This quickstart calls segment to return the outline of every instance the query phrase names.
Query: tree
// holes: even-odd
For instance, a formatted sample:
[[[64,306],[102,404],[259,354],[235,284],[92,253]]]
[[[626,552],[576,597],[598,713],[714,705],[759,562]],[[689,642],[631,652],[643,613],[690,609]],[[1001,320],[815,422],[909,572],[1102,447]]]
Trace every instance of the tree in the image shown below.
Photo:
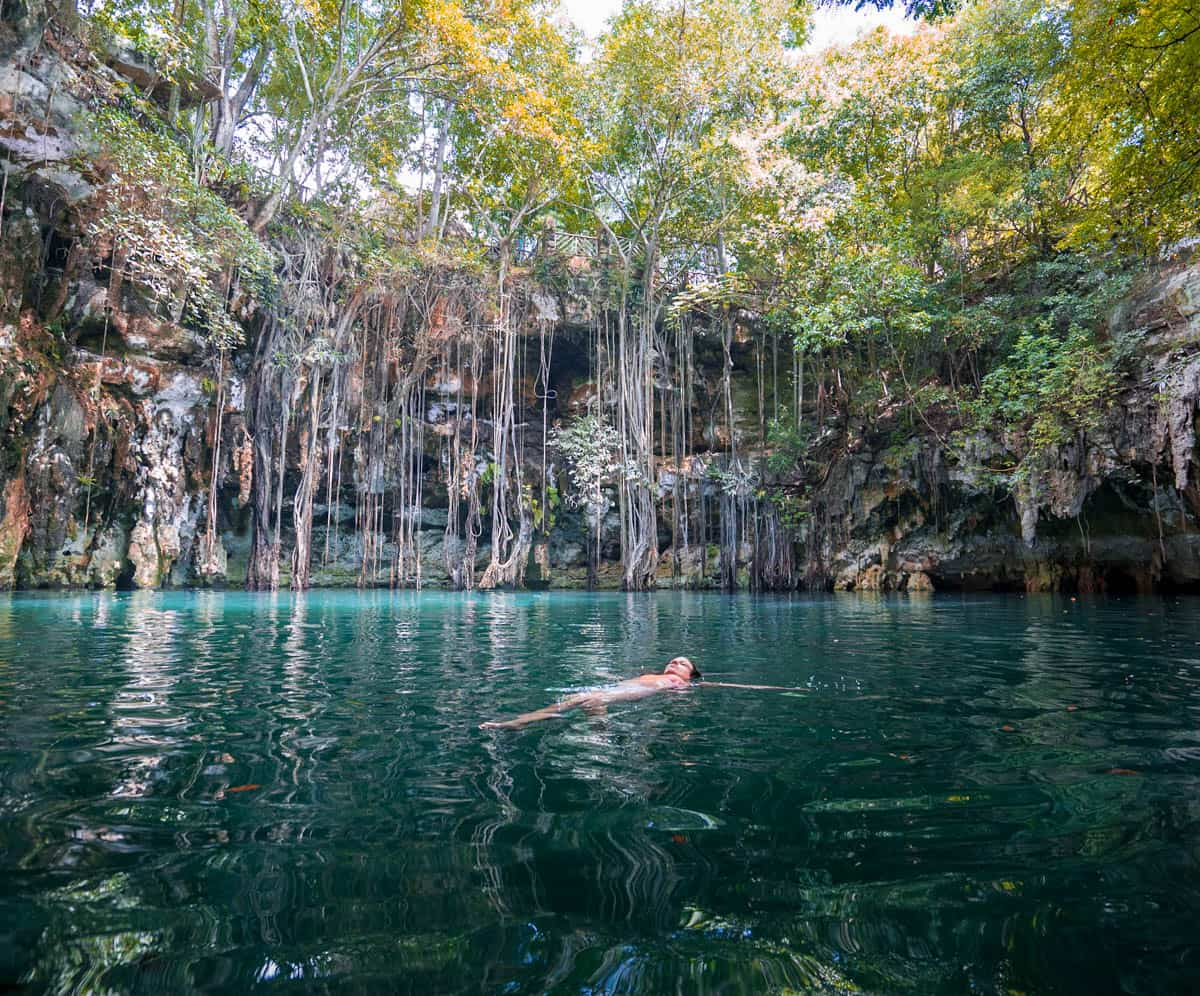
[[[582,77],[573,36],[565,33],[535,5],[511,3],[503,17],[481,26],[478,45],[487,54],[487,65],[480,64],[457,97],[445,100],[444,126],[439,122],[440,140],[446,147],[441,155],[447,180],[445,190],[454,194],[483,238],[497,245],[511,241],[540,210],[577,193],[582,135],[579,117]],[[438,196],[430,196],[428,232],[433,235],[435,219],[444,218],[447,209]]]
[[[268,0],[204,0],[203,7],[206,46],[205,75],[217,85],[218,97],[212,110],[209,138],[216,152],[228,159],[233,158],[235,138],[246,117],[247,111],[268,68],[272,54],[285,38],[279,5]]]
[[[906,16],[931,20],[952,15],[961,5],[960,0],[904,0],[903,4]],[[867,7],[873,7],[878,10],[892,9],[896,4],[896,0],[818,0],[822,6],[853,6],[855,10],[861,10]]]
[[[206,157],[205,142],[227,159],[233,156],[235,136],[262,81],[269,72],[272,53],[285,36],[282,24],[283,10],[276,0],[105,0],[93,9],[91,23],[153,60],[154,69],[172,85],[167,110],[168,121],[190,133],[198,166]],[[187,111],[192,120],[185,120],[182,95],[185,90],[195,91],[198,85],[216,97],[210,102],[201,99]]]
[[[724,266],[721,229],[731,209],[727,181],[732,163],[740,158],[731,141],[736,132],[770,111],[779,101],[787,75],[784,47],[802,36],[803,24],[795,10],[780,3],[748,3],[737,0],[705,0],[701,3],[637,1],[627,3],[603,39],[593,68],[587,117],[590,146],[585,180],[593,214],[616,258],[615,357],[610,373],[616,405],[614,422],[622,442],[622,475],[619,496],[624,587],[634,590],[651,586],[657,566],[655,364],[665,375],[666,342],[656,341],[665,295],[698,248],[714,242]]]
[[[537,214],[563,198],[576,184],[581,136],[577,112],[580,78],[572,41],[534,6],[513,5],[504,17],[482,26],[479,45],[491,61],[455,101],[447,101],[426,231],[433,237],[450,208],[442,203],[442,168],[449,173],[448,190],[468,207],[467,217],[495,254],[496,285],[493,365],[491,558],[479,583],[483,587],[521,583],[532,542],[533,498],[523,479],[517,432],[517,380],[521,363],[517,315],[513,315],[509,278],[514,259],[514,243]],[[543,336],[539,370],[548,364]]]
[[[271,129],[260,151],[270,154],[272,180],[269,191],[250,219],[254,230],[261,231],[271,222],[293,184],[303,185],[311,179],[317,188],[323,187],[323,172],[332,153],[345,163],[356,128],[368,120],[381,102],[393,107],[404,107],[403,98],[420,82],[428,82],[438,71],[447,71],[453,55],[443,47],[440,29],[458,22],[438,1],[368,5],[349,0],[316,0],[303,11],[287,11],[284,46],[263,93]]]
[[[1084,209],[1069,239],[1074,246],[1110,242],[1149,253],[1158,246],[1195,233],[1196,220],[1200,217],[1200,117],[1196,115],[1194,82],[1200,78],[1200,10],[1186,0],[1160,0],[1139,5],[1119,0],[1079,0],[1074,4],[1047,3],[1045,17],[1054,19],[1070,47],[1054,82],[1060,101],[1055,126],[1057,139],[1080,153],[1085,163],[1084,181],[1087,189]]]

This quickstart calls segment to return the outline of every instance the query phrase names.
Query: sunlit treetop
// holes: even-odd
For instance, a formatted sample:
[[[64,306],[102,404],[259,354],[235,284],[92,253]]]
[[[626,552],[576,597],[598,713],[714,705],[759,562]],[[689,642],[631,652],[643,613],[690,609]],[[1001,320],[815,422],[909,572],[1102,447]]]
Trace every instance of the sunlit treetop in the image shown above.
[[[819,6],[852,6],[856,11],[871,7],[880,11],[902,5],[908,17],[931,20],[952,15],[962,6],[960,0],[901,0],[875,0],[819,0]]]
[[[807,19],[785,0],[754,3],[743,0],[704,0],[695,3],[636,1],[627,3],[604,37],[589,72],[585,113],[591,158],[586,169],[598,210],[605,201],[629,229],[644,235],[665,225],[697,235],[709,231],[730,208],[730,186],[737,161],[731,139],[751,122],[765,122],[780,111],[794,72],[786,50],[802,37]]]

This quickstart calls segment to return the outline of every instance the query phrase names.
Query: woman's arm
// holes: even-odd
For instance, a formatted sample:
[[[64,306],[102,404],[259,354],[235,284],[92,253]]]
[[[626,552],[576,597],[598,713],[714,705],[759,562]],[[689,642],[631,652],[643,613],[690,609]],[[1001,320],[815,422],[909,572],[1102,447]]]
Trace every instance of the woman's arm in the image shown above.
[[[718,682],[703,680],[696,683],[706,687],[716,687],[746,689],[755,690],[773,690],[797,692],[808,692],[808,689],[801,687],[792,687]]]
[[[520,728],[535,722],[559,717],[576,708],[586,708],[601,699],[599,693],[586,692],[575,694],[553,705],[519,715],[510,720],[500,721],[488,721],[480,724],[480,729]]]
[[[574,695],[554,705],[520,715],[510,720],[485,722],[480,725],[480,729],[521,728],[531,723],[558,717],[575,708],[601,709],[608,704],[641,699],[672,687],[661,683],[659,675],[644,676],[627,680],[610,687]]]
[[[558,717],[576,706],[578,704],[565,702],[538,710],[522,714],[512,719],[504,721],[487,721],[480,724],[480,729],[520,728],[531,723]]]

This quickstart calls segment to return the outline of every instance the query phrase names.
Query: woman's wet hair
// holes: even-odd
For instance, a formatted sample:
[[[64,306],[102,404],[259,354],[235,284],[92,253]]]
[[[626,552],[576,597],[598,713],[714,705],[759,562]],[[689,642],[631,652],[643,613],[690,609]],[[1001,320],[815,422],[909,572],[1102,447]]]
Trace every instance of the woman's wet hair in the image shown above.
[[[699,668],[688,658],[683,656],[679,656],[672,659],[668,665],[676,663],[686,663],[691,669],[691,676],[690,680],[696,681],[701,680],[702,676]]]

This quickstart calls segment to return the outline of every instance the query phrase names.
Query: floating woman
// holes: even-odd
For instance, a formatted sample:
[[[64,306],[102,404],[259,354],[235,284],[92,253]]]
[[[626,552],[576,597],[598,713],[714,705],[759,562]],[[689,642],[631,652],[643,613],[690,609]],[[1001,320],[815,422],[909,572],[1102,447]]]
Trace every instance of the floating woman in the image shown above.
[[[678,656],[668,662],[661,674],[645,674],[599,689],[573,695],[551,706],[523,714],[506,721],[488,721],[479,725],[481,729],[520,728],[532,723],[559,717],[568,712],[578,709],[597,713],[612,703],[638,700],[664,691],[681,691],[693,686],[737,688],[763,690],[800,691],[778,686],[739,684],[703,681],[700,671],[688,657]]]

